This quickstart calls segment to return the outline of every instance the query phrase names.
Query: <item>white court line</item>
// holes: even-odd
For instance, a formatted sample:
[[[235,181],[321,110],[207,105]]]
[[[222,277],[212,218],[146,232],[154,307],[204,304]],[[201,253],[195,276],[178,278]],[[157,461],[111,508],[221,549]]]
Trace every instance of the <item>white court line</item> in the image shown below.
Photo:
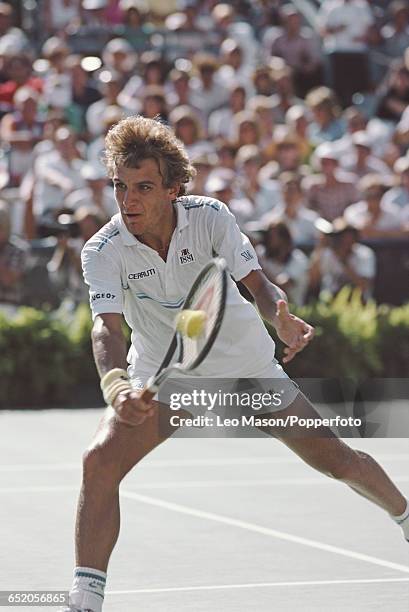
[[[297,456],[281,457],[270,457],[242,457],[220,458],[178,459],[153,460],[147,459],[142,460],[141,464],[144,468],[179,467],[214,466],[280,464],[300,464],[301,460]],[[64,471],[81,469],[81,462],[75,463],[31,464],[20,464],[0,465],[0,472]],[[400,453],[398,454],[376,454],[375,458],[379,461],[393,461],[409,460],[409,453]]]
[[[315,586],[362,584],[409,582],[409,578],[382,578],[378,579],[346,579],[330,580],[308,581],[280,582],[247,583],[239,584],[203,585],[194,586],[174,587],[152,588],[145,588],[133,590],[124,590],[106,591],[104,595],[108,596],[132,594],[147,594],[192,591],[206,591],[230,589],[241,589],[273,587]]]
[[[244,487],[249,488],[261,486],[315,486],[328,485],[335,486],[339,484],[336,480],[323,476],[321,477],[309,477],[268,479],[234,480],[222,480],[202,481],[198,480],[192,481],[169,481],[149,483],[136,483],[132,485],[132,489],[140,490],[161,489],[193,488],[197,489],[204,488],[227,488]],[[76,490],[79,488],[79,483],[76,487],[67,485],[57,486],[48,485],[20,486],[14,486],[0,487],[0,493],[12,493],[60,492]],[[409,482],[409,476],[390,476],[394,482],[404,483]]]
[[[338,547],[276,530],[245,521],[214,513],[201,510],[187,506],[166,501],[156,498],[128,491],[120,491],[120,495],[125,498],[142,502],[151,505],[167,509],[172,511],[202,519],[216,522],[243,529],[271,537],[295,543],[344,556],[358,560],[407,573],[409,573],[409,566],[396,563],[361,553]]]

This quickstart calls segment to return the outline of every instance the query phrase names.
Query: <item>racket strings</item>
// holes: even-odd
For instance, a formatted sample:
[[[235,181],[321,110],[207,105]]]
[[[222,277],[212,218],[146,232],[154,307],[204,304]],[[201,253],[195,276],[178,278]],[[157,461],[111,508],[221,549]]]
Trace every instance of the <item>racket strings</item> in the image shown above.
[[[189,368],[196,360],[211,337],[218,322],[223,300],[223,279],[218,270],[213,268],[203,278],[189,304],[189,309],[196,310],[204,310],[207,316],[204,331],[200,336],[193,338],[183,337],[183,358],[182,363],[183,367]]]

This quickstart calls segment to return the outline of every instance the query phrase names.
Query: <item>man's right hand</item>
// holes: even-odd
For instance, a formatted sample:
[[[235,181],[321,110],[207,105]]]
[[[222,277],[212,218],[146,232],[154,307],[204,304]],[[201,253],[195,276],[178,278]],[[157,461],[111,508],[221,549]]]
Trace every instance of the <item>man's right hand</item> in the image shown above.
[[[113,402],[112,405],[120,421],[131,426],[137,426],[142,424],[147,419],[153,416],[155,411],[153,402],[141,399],[141,391],[131,390],[128,391],[120,392]]]

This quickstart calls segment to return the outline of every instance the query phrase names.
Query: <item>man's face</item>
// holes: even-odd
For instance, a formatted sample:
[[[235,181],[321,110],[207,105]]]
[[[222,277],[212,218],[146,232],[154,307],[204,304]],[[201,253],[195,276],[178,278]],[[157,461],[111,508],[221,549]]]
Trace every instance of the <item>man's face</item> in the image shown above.
[[[180,186],[176,185],[170,188],[163,186],[163,179],[156,161],[151,158],[140,160],[139,168],[129,168],[122,166],[116,169],[113,178],[115,197],[124,222],[130,233],[141,238],[147,235],[158,235],[162,226],[173,214],[172,202],[177,196]]]

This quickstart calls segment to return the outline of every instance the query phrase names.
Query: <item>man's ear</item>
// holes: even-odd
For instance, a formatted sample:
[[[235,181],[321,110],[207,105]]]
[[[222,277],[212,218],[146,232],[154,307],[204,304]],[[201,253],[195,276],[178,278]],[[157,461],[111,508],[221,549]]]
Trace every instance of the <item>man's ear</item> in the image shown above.
[[[178,196],[180,189],[180,184],[177,184],[169,188],[169,194],[173,202]]]

